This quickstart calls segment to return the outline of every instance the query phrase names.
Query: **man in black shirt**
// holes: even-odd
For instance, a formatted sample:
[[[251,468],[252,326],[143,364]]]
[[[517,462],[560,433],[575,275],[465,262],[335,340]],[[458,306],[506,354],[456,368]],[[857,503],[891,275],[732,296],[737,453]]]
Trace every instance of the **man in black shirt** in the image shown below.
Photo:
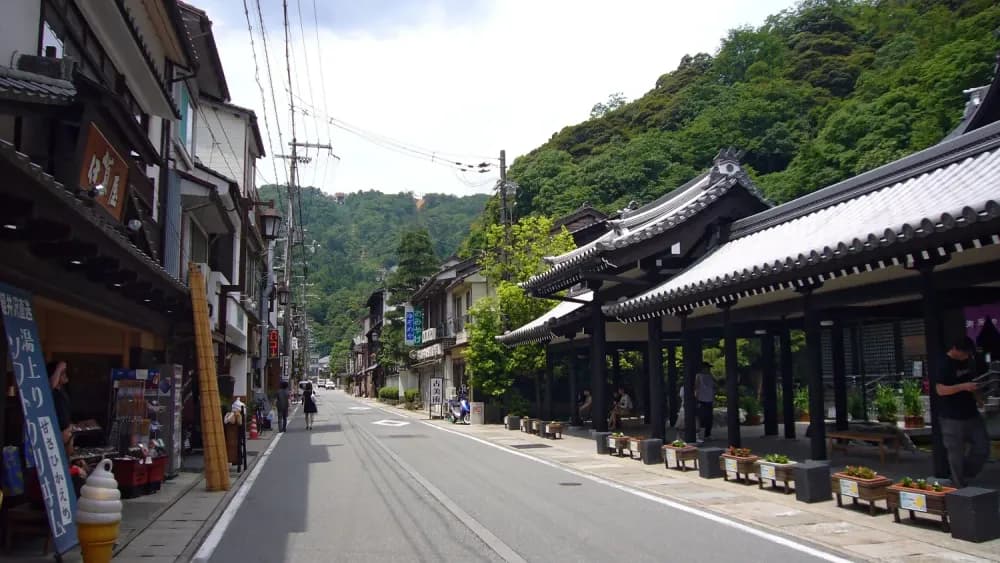
[[[984,420],[979,413],[976,394],[977,384],[973,381],[975,374],[972,368],[974,364],[970,361],[975,350],[974,344],[971,339],[964,337],[954,343],[948,352],[935,388],[939,398],[938,410],[943,442],[947,452],[953,484],[958,487],[967,487],[969,479],[975,477],[982,469],[989,456],[989,440]]]

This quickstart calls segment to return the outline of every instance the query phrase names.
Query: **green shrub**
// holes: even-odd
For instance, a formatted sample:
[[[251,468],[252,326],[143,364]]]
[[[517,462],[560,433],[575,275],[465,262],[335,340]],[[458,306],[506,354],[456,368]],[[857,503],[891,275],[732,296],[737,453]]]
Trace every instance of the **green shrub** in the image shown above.
[[[739,405],[740,408],[745,411],[747,417],[751,417],[760,416],[761,410],[761,404],[757,399],[757,398],[751,395],[746,395],[741,397],[740,396]]]
[[[399,392],[397,387],[386,386],[379,389],[378,394],[379,399],[387,401],[398,401],[399,396]]]
[[[880,384],[876,387],[874,399],[874,406],[876,413],[877,420],[881,422],[896,422],[899,408],[896,391],[893,387],[884,384]]]
[[[925,413],[921,396],[922,386],[920,381],[915,379],[911,379],[904,382],[902,387],[903,409],[906,416],[921,416]]]
[[[408,389],[404,391],[405,403],[414,403],[418,401],[420,396],[418,389]]]
[[[809,414],[809,392],[807,387],[800,387],[795,390],[795,393],[793,399],[793,405],[797,414],[805,416]]]
[[[848,412],[853,420],[863,420],[865,417],[865,412],[863,399],[860,391],[854,389],[848,394],[847,401]]]

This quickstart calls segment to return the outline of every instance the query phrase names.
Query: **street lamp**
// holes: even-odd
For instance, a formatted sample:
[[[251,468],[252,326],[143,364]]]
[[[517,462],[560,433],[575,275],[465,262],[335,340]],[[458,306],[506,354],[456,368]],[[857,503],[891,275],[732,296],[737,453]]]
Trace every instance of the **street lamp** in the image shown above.
[[[283,218],[279,212],[271,207],[265,207],[259,212],[261,224],[261,234],[266,241],[272,241],[276,239],[278,235],[280,225]]]
[[[280,306],[287,306],[289,301],[290,294],[290,290],[285,286],[283,285],[277,289],[278,302]]]

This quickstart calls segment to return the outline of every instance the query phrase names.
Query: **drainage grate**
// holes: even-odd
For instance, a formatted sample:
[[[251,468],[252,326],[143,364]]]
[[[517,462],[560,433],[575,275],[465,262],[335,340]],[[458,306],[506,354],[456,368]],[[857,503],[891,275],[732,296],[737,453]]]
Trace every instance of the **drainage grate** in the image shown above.
[[[386,435],[379,436],[379,438],[399,438],[403,439],[416,438],[424,438],[428,437],[424,435],[412,434],[390,434]]]
[[[510,445],[511,448],[520,449],[531,449],[546,448],[550,448],[551,446],[543,444],[518,444],[516,445]]]
[[[571,487],[569,486],[582,486],[582,483],[578,482],[560,482],[559,486]]]

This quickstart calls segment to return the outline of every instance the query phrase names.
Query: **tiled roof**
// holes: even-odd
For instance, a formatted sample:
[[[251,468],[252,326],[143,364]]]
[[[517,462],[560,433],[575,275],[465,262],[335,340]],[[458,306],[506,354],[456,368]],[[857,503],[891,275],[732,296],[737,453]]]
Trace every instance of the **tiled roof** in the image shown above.
[[[606,314],[623,319],[634,319],[694,301],[698,294],[756,280],[754,286],[766,290],[774,289],[767,276],[864,254],[929,235],[957,229],[1000,217],[1000,122],[979,130],[805,197],[745,219],[734,225],[734,238],[687,270],[655,288],[636,297],[603,307]],[[831,263],[832,276],[849,273]]]
[[[0,97],[20,101],[61,105],[67,105],[73,102],[77,92],[75,87],[71,82],[4,66],[0,66]]]
[[[514,346],[518,344],[537,342],[549,339],[551,335],[550,326],[559,319],[566,316],[583,307],[585,304],[569,301],[563,301],[539,317],[517,329],[495,337],[497,341],[508,346]],[[593,301],[593,291],[587,291],[573,297],[581,301]]]
[[[655,201],[632,212],[626,212],[621,219],[609,221],[612,229],[588,244],[558,256],[544,259],[553,266],[548,270],[529,279],[521,285],[529,289],[543,290],[559,289],[573,284],[582,279],[582,273],[572,271],[587,269],[597,271],[604,269],[610,264],[602,257],[604,253],[625,248],[653,238],[668,231],[692,218],[737,185],[743,185],[748,191],[767,204],[765,199],[742,170],[738,166],[726,173],[715,170],[703,173],[686,184]]]
[[[36,180],[39,185],[64,202],[68,206],[75,209],[85,220],[104,232],[110,240],[147,267],[149,271],[181,293],[188,293],[188,288],[175,278],[158,263],[129,240],[117,227],[106,220],[96,211],[84,203],[51,176],[45,172],[26,155],[17,151],[11,143],[0,140],[0,157],[11,163]]]

